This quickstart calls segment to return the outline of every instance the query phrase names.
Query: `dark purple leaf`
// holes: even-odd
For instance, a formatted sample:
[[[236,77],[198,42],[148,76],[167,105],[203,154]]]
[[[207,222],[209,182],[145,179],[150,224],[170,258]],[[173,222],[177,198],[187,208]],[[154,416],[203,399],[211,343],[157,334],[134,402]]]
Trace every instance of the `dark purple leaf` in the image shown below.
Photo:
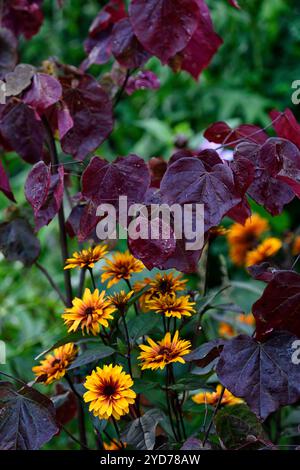
[[[26,266],[30,266],[35,262],[39,255],[40,251],[40,245],[39,240],[35,237],[31,228],[26,220],[22,219],[14,219],[14,220],[0,224],[0,249],[9,261],[21,261]]]
[[[39,211],[46,199],[49,191],[51,179],[51,172],[50,167],[46,165],[43,161],[41,161],[34,165],[29,174],[25,183],[25,195],[27,200],[33,208],[35,213]]]
[[[175,203],[180,204],[196,203],[200,204],[204,204],[205,216],[205,231],[219,224],[226,213],[241,201],[241,196],[237,195],[235,190],[233,173],[229,167],[225,164],[216,164],[209,173],[203,164],[199,159],[191,158],[182,158],[171,165],[167,170],[161,182],[161,192],[163,201],[171,205]]]
[[[159,240],[151,236],[151,227],[149,222],[148,234],[148,238],[146,239],[139,238],[135,239],[128,237],[128,245],[133,255],[142,261],[146,268],[150,270],[154,268],[163,269],[167,260],[174,254],[176,246],[176,240],[172,228],[162,220],[159,218],[153,218],[152,223],[157,225],[159,229]],[[139,230],[139,226],[137,222],[137,233]],[[135,222],[131,222],[132,225]]]
[[[127,196],[128,200],[128,204],[143,202],[145,194],[150,184],[150,173],[144,160],[134,154],[127,157],[120,157],[112,163],[98,157],[93,157],[82,176],[82,192],[83,196],[92,201],[97,205],[104,203],[117,204],[119,196]]]
[[[124,67],[130,69],[134,69],[143,66],[147,61],[150,57],[150,53],[146,52],[144,48],[138,40],[133,32],[131,24],[128,18],[125,18],[115,24],[112,34],[112,53],[118,62]]]
[[[0,79],[4,78],[5,74],[13,70],[17,62],[18,57],[17,54],[17,42],[10,30],[1,27],[0,30]]]
[[[218,363],[217,372],[220,382],[236,396],[243,398],[254,413],[263,420],[282,406],[295,403],[300,399],[300,370],[299,365],[294,364],[292,360],[293,351],[292,346],[297,337],[285,332],[279,332],[264,343],[259,343],[254,339],[248,336],[240,335],[229,341],[225,344]]]
[[[89,30],[89,36],[84,45],[85,46],[85,50],[88,54],[87,59],[82,64],[81,68],[85,70],[93,64],[104,64],[109,60],[112,54],[113,38],[113,26],[119,21],[127,16],[126,14],[125,5],[123,0],[110,0],[101,10],[93,22]]]
[[[79,234],[80,222],[84,210],[86,206],[81,204],[78,204],[72,208],[71,212],[67,220],[66,221],[66,228],[68,235],[72,238],[73,238]]]
[[[300,275],[293,271],[278,271],[273,277],[266,287],[260,299],[253,305],[252,312],[256,321],[256,335],[258,339],[262,339],[275,330],[286,330],[300,337]]]
[[[41,8],[42,0],[8,0],[10,1],[5,1],[2,13],[2,21],[3,25],[12,31],[17,36],[23,34],[26,39],[29,39],[36,34],[37,34],[43,22],[44,17]]]
[[[93,151],[106,139],[113,129],[113,124],[112,103],[107,94],[93,77],[86,75],[81,78],[68,80],[69,79],[62,79],[63,91],[63,99],[69,111],[74,124],[72,128],[65,134],[61,142],[64,153],[69,153],[79,160],[83,160],[88,154]]]
[[[0,162],[0,191],[2,191],[8,199],[9,199],[14,202],[16,202],[10,186],[9,178],[8,177],[1,161]]]
[[[75,394],[70,390],[65,388],[60,384],[56,384],[56,394],[50,398],[54,405],[56,413],[56,419],[59,425],[65,425],[75,417],[77,412],[77,402]]]
[[[147,51],[156,56],[164,63],[181,51],[187,46],[198,25],[199,19],[199,7],[196,0],[132,0],[129,9],[129,16],[135,34]]]
[[[200,11],[200,18],[196,29],[187,45],[179,54],[180,59],[175,58],[175,63],[180,62],[180,69],[184,70],[190,73],[196,81],[197,80],[202,71],[208,66],[216,52],[223,42],[221,38],[215,33],[208,8],[204,1],[205,0],[197,0]]]
[[[46,74],[42,73],[36,73],[33,78],[32,84],[29,90],[27,90],[23,98],[23,101],[32,107],[40,114],[46,109],[58,101],[59,101],[62,95],[62,87],[60,83],[56,78]]]
[[[257,126],[251,125],[241,125],[234,129],[230,128],[226,123],[221,121],[215,123],[208,127],[204,133],[204,136],[208,141],[220,144],[225,144],[229,146],[234,142],[241,140],[248,140],[258,144],[262,144],[268,139],[268,135],[262,129]]]
[[[185,356],[185,361],[190,362],[196,362],[196,365],[200,367],[205,367],[209,364],[215,359],[219,357],[221,353],[225,343],[225,341],[221,339],[215,339],[203,344],[194,350],[192,352]]]
[[[167,168],[167,162],[161,157],[154,157],[150,159],[148,163],[148,167],[150,171],[151,177],[151,187],[158,188],[160,187],[160,183],[163,176]]]
[[[300,148],[300,126],[291,110],[288,107],[283,113],[277,112],[279,111],[274,110],[270,112],[270,116],[273,122],[273,126],[278,136],[279,137],[290,140],[292,142],[298,147]]]
[[[246,268],[250,274],[254,279],[266,282],[270,282],[274,277],[278,270],[275,268],[271,266],[269,262],[264,262],[262,263],[257,265],[253,265]]]
[[[47,167],[43,162],[39,162],[33,167],[28,176],[25,185],[25,192],[26,198],[33,208],[34,211],[36,231],[45,225],[48,225],[58,212],[62,203],[64,187],[64,170],[63,166],[60,166],[57,173],[51,175],[50,167]]]
[[[0,119],[0,132],[14,150],[26,161],[30,163],[34,163],[42,159],[43,150],[44,130],[42,123],[36,117],[34,110],[22,102],[16,102],[12,101],[7,104],[1,114]]]
[[[38,450],[56,434],[59,430],[55,419],[55,409],[53,403],[48,398],[32,388],[24,385],[20,390],[16,391],[9,382],[0,382],[0,411],[1,415],[0,428],[0,450]]]
[[[58,107],[57,112],[57,125],[59,133],[59,134],[61,141],[64,137],[73,126],[74,122],[72,118],[69,110],[63,101]]]

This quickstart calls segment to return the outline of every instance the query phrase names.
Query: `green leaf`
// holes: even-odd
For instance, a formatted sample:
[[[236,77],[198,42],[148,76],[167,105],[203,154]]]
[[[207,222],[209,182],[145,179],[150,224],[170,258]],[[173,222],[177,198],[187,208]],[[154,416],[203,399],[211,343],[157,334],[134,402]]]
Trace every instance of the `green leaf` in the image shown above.
[[[47,354],[53,350],[68,343],[92,342],[99,342],[99,338],[95,337],[83,336],[81,332],[75,332],[77,333],[72,333],[62,338],[57,340],[53,345],[42,352],[37,356],[36,355],[35,360],[37,360],[46,354]]]
[[[75,359],[68,368],[68,370],[71,370],[82,366],[90,363],[95,362],[106,357],[108,357],[115,353],[114,349],[110,347],[105,345],[100,346],[91,350],[86,350]]]
[[[161,319],[160,315],[150,312],[146,312],[148,313],[143,313],[130,319],[127,323],[128,330],[129,332],[129,336],[132,342],[134,342],[143,336],[150,334],[159,323]],[[121,327],[124,333],[123,324]]]
[[[141,393],[160,387],[160,383],[151,381],[152,382],[148,381],[138,378],[135,378],[133,388],[136,393]]]
[[[256,444],[260,442],[264,442],[265,437],[263,427],[255,415],[246,405],[240,404],[241,405],[226,406],[217,413],[214,421],[218,435],[227,449],[234,449],[245,446]]]

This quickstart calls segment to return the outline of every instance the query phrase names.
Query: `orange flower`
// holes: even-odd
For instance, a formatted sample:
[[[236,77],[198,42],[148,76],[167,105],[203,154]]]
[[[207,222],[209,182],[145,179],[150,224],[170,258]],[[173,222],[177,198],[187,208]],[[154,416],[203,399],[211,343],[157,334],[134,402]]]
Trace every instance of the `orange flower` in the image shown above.
[[[161,294],[163,295],[168,294],[176,294],[176,293],[184,290],[186,286],[187,280],[182,279],[182,275],[180,274],[176,276],[172,273],[157,273],[154,278],[146,278],[141,282],[136,282],[133,289],[137,292],[149,285],[149,289],[145,293],[140,296],[139,302],[143,310],[147,310],[147,302]]]
[[[222,390],[222,386],[218,385],[215,392],[201,392],[193,396],[192,399],[195,403],[200,404],[215,405],[218,403]],[[243,403],[243,400],[234,396],[229,390],[225,389],[221,402],[222,405],[234,405],[238,404]]]
[[[103,443],[104,450],[111,451],[119,451],[123,449],[121,448],[126,448],[127,444],[123,442],[122,444],[116,440],[113,439],[112,441],[108,443],[104,442]],[[122,445],[123,443],[123,447]]]
[[[282,246],[282,242],[278,238],[270,237],[265,240],[259,245],[254,249],[248,252],[246,256],[246,266],[251,266],[262,262],[270,258],[276,254],[280,250]]]
[[[236,335],[236,333],[233,327],[234,326],[232,326],[225,322],[220,322],[218,332],[220,337],[229,338],[230,338]]]
[[[126,294],[124,290],[119,291],[121,292],[117,292],[112,295],[113,296],[108,296],[108,298],[112,306],[114,306],[117,311],[123,312],[126,310],[128,303],[130,299],[134,293],[134,291],[131,291],[127,293]]]
[[[101,277],[102,282],[108,281],[108,288],[117,283],[122,279],[129,280],[132,274],[140,272],[145,268],[142,262],[136,259],[133,255],[127,251],[123,253],[118,252],[113,255],[112,260],[106,260],[106,265],[101,269],[104,271]]]
[[[166,295],[160,295],[152,299],[146,303],[147,308],[156,312],[156,313],[163,314],[167,317],[176,317],[180,319],[184,316],[191,316],[195,311],[194,307],[196,302],[190,302],[189,296],[182,296],[178,297],[173,294],[168,294]]]
[[[250,326],[255,326],[255,319],[251,312],[248,314],[241,314],[237,316],[237,320],[240,322]]]
[[[64,269],[81,268],[79,269],[86,268],[93,268],[96,262],[98,262],[104,255],[108,253],[107,246],[105,245],[99,245],[95,247],[91,247],[87,249],[83,249],[82,251],[73,253],[72,257],[67,259]]]
[[[111,304],[109,299],[105,299],[105,290],[100,293],[98,289],[91,293],[90,289],[86,288],[83,295],[82,299],[76,297],[72,302],[72,308],[67,308],[62,316],[68,329],[68,332],[75,332],[80,328],[83,334],[85,329],[87,333],[96,336],[100,331],[100,325],[107,327],[109,326],[108,320],[112,320],[113,318],[112,313],[116,310]]]
[[[94,415],[100,419],[109,419],[112,415],[115,419],[119,420],[121,416],[129,413],[129,405],[133,404],[137,394],[131,389],[133,382],[130,376],[123,371],[122,366],[110,364],[111,365],[104,365],[103,368],[98,367],[93,371],[91,375],[87,376],[84,386],[88,391],[83,396],[84,402],[90,402],[89,409]]]
[[[65,374],[67,369],[72,362],[75,358],[78,352],[78,348],[72,343],[68,343],[64,345],[55,349],[52,354],[48,354],[40,363],[40,365],[33,367],[32,370],[37,377],[38,382],[43,382],[46,384],[50,384],[55,381],[61,379]]]
[[[185,363],[183,356],[187,355],[191,350],[191,342],[179,339],[179,331],[176,332],[172,340],[170,332],[166,333],[165,337],[157,343],[150,338],[147,339],[149,345],[141,345],[139,346],[142,351],[138,359],[142,359],[142,370],[147,369],[155,370],[162,369],[167,365],[176,362]]]
[[[247,253],[250,250],[256,245],[261,235],[268,231],[269,227],[268,222],[257,214],[253,214],[251,217],[246,220],[245,225],[243,225],[236,223],[231,226],[228,232],[227,237],[230,249],[230,257],[234,264],[241,266],[245,264]]]
[[[299,255],[300,253],[300,237],[299,235],[295,237],[292,248],[292,255],[295,256]]]

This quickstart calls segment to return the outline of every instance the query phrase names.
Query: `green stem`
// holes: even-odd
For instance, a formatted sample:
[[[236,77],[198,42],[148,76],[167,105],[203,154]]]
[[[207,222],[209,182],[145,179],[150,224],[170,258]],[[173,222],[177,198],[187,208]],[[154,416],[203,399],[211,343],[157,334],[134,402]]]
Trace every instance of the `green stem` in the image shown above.
[[[89,267],[88,269],[90,274],[93,287],[94,291],[96,288],[96,284],[95,279],[94,277],[92,268]]]
[[[219,408],[221,404],[223,396],[225,391],[225,387],[223,386],[216,406],[213,413],[208,427],[203,441],[203,447],[204,447],[207,441],[214,419]]]

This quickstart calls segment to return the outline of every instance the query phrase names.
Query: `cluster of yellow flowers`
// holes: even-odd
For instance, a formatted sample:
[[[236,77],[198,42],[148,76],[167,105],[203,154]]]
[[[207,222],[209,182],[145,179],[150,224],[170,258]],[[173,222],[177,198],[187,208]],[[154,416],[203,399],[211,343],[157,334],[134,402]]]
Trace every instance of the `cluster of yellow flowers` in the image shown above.
[[[283,245],[280,239],[273,237],[268,237],[263,240],[262,238],[270,229],[268,222],[263,218],[257,214],[254,214],[246,220],[245,225],[242,225],[238,223],[233,224],[228,231],[227,236],[229,247],[229,254],[233,263],[238,266],[246,266],[246,267],[263,262],[276,255]]]
[[[188,317],[194,313],[195,303],[190,301],[190,297],[185,295],[178,295],[185,287],[187,281],[182,279],[181,275],[175,276],[171,273],[158,273],[153,280],[147,278],[142,282],[137,283],[131,288],[130,280],[133,273],[141,272],[144,268],[144,264],[127,251],[123,253],[116,252],[111,259],[106,259],[102,269],[101,282],[107,282],[108,288],[116,284],[123,279],[128,283],[129,292],[121,291],[109,296],[105,290],[100,291],[95,288],[93,292],[86,287],[81,298],[75,297],[72,302],[72,307],[66,308],[62,316],[69,333],[80,330],[84,334],[97,336],[104,328],[108,328],[115,312],[125,313],[129,300],[135,294],[148,287],[140,296],[139,302],[144,311],[153,311],[162,315],[164,319]],[[87,376],[84,385],[87,391],[83,396],[84,400],[89,403],[89,410],[96,416],[102,419],[109,419],[112,415],[116,420],[129,412],[129,406],[135,403],[136,394],[132,389],[133,383],[132,376],[126,373],[120,365],[109,364],[92,371],[91,375]],[[173,338],[169,331],[165,331],[165,336],[157,342],[148,337],[147,344],[138,345],[141,351],[138,357],[141,362],[141,369],[163,369],[168,365],[175,362],[184,363],[184,356],[191,352],[191,342],[179,338],[179,331],[174,331]],[[69,366],[75,358],[78,352],[77,348],[74,344],[70,343],[56,349],[43,360],[40,365],[32,368],[39,381],[49,384],[63,377],[66,373]],[[98,246],[72,254],[72,258],[67,259],[65,269],[79,268],[91,270],[97,261],[104,258],[108,251],[106,246]]]

